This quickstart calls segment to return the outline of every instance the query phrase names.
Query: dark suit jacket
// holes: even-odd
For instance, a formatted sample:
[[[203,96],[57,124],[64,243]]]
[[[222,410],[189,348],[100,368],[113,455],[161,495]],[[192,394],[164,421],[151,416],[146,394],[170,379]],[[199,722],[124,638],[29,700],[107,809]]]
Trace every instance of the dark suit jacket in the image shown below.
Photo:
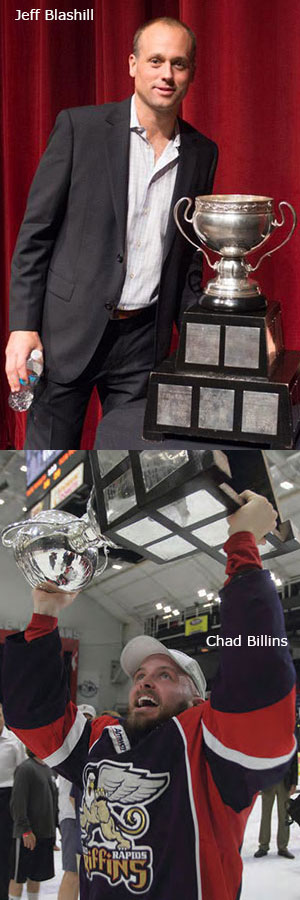
[[[31,187],[24,219],[19,234],[12,262],[10,330],[37,330],[41,335],[45,350],[46,367],[54,381],[67,383],[79,375],[93,355],[111,314],[106,305],[117,306],[125,276],[125,255],[130,128],[130,98],[122,102],[64,110],[59,114]],[[168,352],[172,331],[172,322],[178,320],[187,273],[193,254],[192,246],[180,235],[173,218],[173,208],[176,200],[185,195],[192,196],[211,192],[217,160],[217,146],[181,119],[180,123],[181,139],[180,157],[166,235],[157,311],[156,342],[154,362],[161,362]]]

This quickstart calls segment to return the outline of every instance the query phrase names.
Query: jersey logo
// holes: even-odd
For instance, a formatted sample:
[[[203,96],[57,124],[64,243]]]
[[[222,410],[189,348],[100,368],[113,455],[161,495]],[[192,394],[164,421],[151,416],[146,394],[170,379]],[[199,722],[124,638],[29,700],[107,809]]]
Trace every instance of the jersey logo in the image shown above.
[[[152,774],[149,770],[134,768],[133,763],[119,763],[105,760],[100,763],[88,763],[84,770],[84,788],[80,813],[81,832],[85,869],[90,881],[97,875],[104,876],[113,887],[123,881],[130,892],[138,894],[148,891],[153,879],[153,857],[151,847],[136,843],[136,837],[142,838],[149,828],[150,818],[147,806],[161,795],[169,785],[170,779],[169,773]]]
[[[107,726],[107,730],[111,738],[114,748],[117,753],[122,753],[132,748],[125,730],[121,725],[114,725],[112,726]]]

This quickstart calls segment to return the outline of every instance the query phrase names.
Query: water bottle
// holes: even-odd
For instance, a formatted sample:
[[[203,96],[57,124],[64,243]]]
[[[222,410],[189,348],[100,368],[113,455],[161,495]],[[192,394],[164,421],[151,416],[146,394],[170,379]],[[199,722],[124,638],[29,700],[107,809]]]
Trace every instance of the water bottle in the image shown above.
[[[26,411],[30,406],[32,402],[34,394],[34,388],[38,381],[43,371],[43,355],[41,351],[37,349],[33,349],[26,361],[26,366],[28,374],[28,384],[20,377],[20,387],[19,391],[11,392],[8,399],[8,404],[14,411],[19,412]]]

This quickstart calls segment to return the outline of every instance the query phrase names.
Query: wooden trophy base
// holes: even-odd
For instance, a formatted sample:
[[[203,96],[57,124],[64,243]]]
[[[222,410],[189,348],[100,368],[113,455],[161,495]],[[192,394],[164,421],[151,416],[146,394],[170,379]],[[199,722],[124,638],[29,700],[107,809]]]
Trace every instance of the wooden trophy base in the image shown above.
[[[296,351],[285,351],[283,346],[280,303],[270,303],[266,309],[240,313],[226,310],[205,310],[199,302],[185,312],[176,355],[163,362],[150,376],[143,434],[144,439],[156,441],[169,434],[241,444],[252,444],[274,448],[293,448],[300,425],[300,354]]]

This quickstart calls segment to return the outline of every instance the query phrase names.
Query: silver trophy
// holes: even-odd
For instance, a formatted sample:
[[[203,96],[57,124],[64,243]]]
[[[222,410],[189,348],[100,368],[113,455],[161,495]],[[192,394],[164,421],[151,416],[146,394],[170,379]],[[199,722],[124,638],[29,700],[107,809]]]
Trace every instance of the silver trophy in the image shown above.
[[[274,199],[263,196],[231,194],[223,195],[196,196],[194,213],[189,217],[188,213],[193,203],[192,198],[182,197],[174,206],[174,215],[177,226],[186,239],[204,255],[209,266],[218,273],[216,277],[208,282],[202,295],[201,304],[205,308],[223,307],[239,310],[265,308],[266,304],[258,284],[255,280],[249,278],[249,273],[256,272],[265,257],[270,256],[286,243],[291,237],[295,229],[297,219],[295,211],[291,204],[285,201],[280,201],[281,222],[274,217]],[[245,258],[247,254],[265,244],[274,230],[282,227],[285,223],[284,206],[292,212],[293,223],[289,233],[278,246],[263,254],[254,267]],[[221,256],[220,260],[212,263],[207,252],[187,235],[179,221],[178,212],[184,201],[188,202],[183,216],[185,221],[192,225],[200,243]],[[249,297],[254,299],[251,304],[245,304]]]
[[[64,511],[54,510],[42,511],[32,518],[13,523],[5,528],[2,533],[2,542],[4,547],[12,549],[18,566],[29,583],[33,587],[39,587],[49,591],[58,590],[64,592],[76,591],[88,585],[93,578],[103,573],[107,565],[109,549],[116,546],[101,534],[93,507],[94,490],[92,491],[87,506],[87,513],[80,518]]]
[[[174,208],[174,218],[181,233],[205,258],[208,264],[216,273],[199,295],[199,273],[190,271],[189,282],[196,301],[183,312],[177,354],[162,363],[150,375],[143,433],[146,440],[160,440],[168,434],[184,434],[191,437],[283,448],[294,446],[300,430],[300,360],[298,351],[284,350],[280,305],[278,300],[267,302],[257,282],[248,276],[257,271],[265,257],[272,255],[290,239],[296,227],[296,214],[291,204],[283,200],[279,204],[281,220],[274,215],[274,201],[271,197],[242,194],[196,196],[194,212],[189,212],[194,201],[187,197],[180,198]],[[249,253],[265,245],[273,233],[285,225],[285,207],[292,215],[292,225],[288,234],[277,246],[264,252],[253,266],[246,258]],[[184,219],[190,228],[185,230],[179,218],[179,212],[185,203]],[[212,263],[207,250],[214,251],[221,258]]]

